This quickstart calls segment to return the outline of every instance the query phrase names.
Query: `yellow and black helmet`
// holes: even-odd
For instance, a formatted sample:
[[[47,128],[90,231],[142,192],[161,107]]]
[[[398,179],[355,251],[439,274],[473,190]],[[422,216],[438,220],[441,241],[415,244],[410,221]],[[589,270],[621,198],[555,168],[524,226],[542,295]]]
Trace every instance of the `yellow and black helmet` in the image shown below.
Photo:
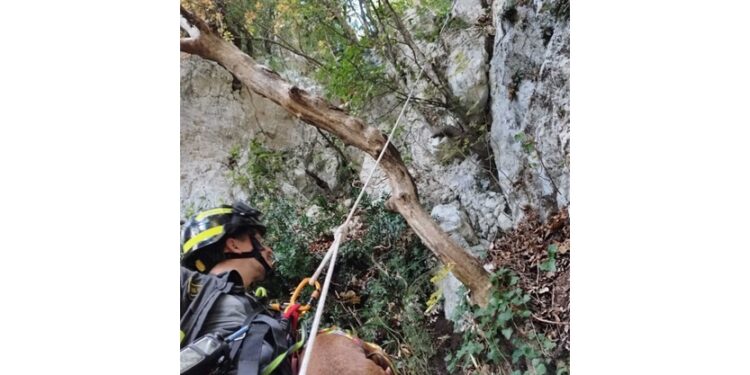
[[[226,205],[200,212],[185,223],[183,227],[181,242],[181,262],[184,267],[202,272],[209,270],[215,263],[224,250],[212,245],[218,244],[228,234],[236,233],[240,230],[257,230],[261,235],[265,235],[266,228],[260,220],[261,212],[241,202],[236,202],[233,206]]]

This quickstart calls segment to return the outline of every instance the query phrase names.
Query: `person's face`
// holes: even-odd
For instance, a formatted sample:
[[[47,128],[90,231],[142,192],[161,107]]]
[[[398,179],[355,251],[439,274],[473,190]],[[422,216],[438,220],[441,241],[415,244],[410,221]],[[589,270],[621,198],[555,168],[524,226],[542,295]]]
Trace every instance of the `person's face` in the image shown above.
[[[261,254],[266,262],[271,268],[275,268],[275,257],[272,248],[265,243],[263,237],[259,233],[255,233],[255,237],[262,247]],[[252,250],[252,243],[251,248]]]
[[[251,252],[253,249],[252,241],[249,235],[238,238],[230,238],[227,243],[231,252],[240,253],[244,253]],[[262,247],[261,255],[270,267],[274,269],[275,261],[273,250],[265,244],[263,238],[260,234],[256,233],[255,237]],[[258,275],[263,275],[265,279],[265,270],[258,260],[254,258],[247,258],[247,261],[253,263],[257,271]]]

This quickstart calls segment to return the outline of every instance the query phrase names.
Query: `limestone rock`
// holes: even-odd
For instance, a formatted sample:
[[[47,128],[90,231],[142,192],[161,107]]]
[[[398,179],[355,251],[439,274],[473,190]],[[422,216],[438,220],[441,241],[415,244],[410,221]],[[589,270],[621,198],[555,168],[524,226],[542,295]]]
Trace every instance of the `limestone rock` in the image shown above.
[[[523,217],[522,209],[526,204],[538,210],[542,218],[546,218],[549,213],[569,204],[570,117],[569,112],[569,52],[570,46],[569,1],[542,0],[531,3],[524,2],[496,1],[492,9],[496,32],[490,66],[491,106],[492,119],[491,141],[502,189],[507,195],[514,223],[518,223]]]
[[[469,24],[474,24],[478,22],[481,17],[485,14],[485,10],[482,5],[482,0],[457,0],[453,9],[452,16],[459,19]]]
[[[450,234],[457,234],[469,244],[476,244],[479,240],[474,232],[467,216],[458,203],[456,202],[449,204],[438,205],[432,208],[431,215],[439,224],[443,230]]]
[[[243,189],[251,189],[251,186],[239,186],[232,177],[234,168],[246,161],[249,142],[254,139],[260,140],[263,146],[269,150],[283,152],[288,156],[288,165],[296,166],[288,170],[278,183],[281,191],[286,196],[299,198],[301,194],[314,194],[318,192],[317,182],[304,171],[312,171],[331,188],[338,186],[336,171],[340,163],[334,151],[323,147],[324,143],[314,128],[298,120],[276,104],[248,91],[245,87],[236,85],[231,74],[217,64],[192,55],[181,54],[181,83],[180,142],[181,193],[180,197],[182,214],[199,209],[246,198]],[[290,73],[290,79],[296,80],[307,89],[316,92],[310,81]],[[240,160],[230,160],[238,155]]]
[[[445,278],[438,283],[438,287],[443,291],[443,308],[446,319],[454,320],[455,311],[459,304],[463,295],[459,292],[463,284],[450,272]],[[455,320],[456,321],[460,320],[460,318]]]
[[[320,215],[322,210],[320,206],[316,205],[311,205],[305,213],[305,216],[313,220],[317,219]]]
[[[450,51],[447,61],[447,69],[446,74],[449,86],[454,95],[458,98],[460,103],[465,109],[468,115],[475,115],[483,112],[488,99],[489,91],[487,74],[489,57],[485,47],[485,36],[481,30],[471,28],[452,32],[448,32],[445,38]]]

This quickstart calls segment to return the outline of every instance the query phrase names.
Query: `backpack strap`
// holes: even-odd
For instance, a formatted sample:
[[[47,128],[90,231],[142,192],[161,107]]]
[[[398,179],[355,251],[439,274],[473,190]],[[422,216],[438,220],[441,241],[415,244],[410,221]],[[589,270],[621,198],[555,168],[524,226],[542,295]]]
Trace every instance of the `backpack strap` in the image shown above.
[[[238,374],[247,375],[257,375],[260,371],[260,362],[265,335],[270,328],[267,324],[260,324],[256,323],[251,325],[250,329],[242,342],[242,347],[240,352],[238,368]]]
[[[245,339],[238,339],[230,343],[230,351],[229,355],[230,363],[234,361],[241,346]],[[258,315],[260,314],[261,310],[256,308],[257,309],[247,309],[247,311],[252,311],[248,316],[242,326],[249,326]],[[243,303],[247,306],[251,306],[249,302],[243,299]],[[246,333],[245,337],[250,334]]]
[[[258,375],[264,369],[260,368],[262,357],[262,348],[265,343],[269,344],[273,350],[272,355],[272,360],[286,352],[289,345],[287,337],[287,325],[268,315],[264,307],[260,305],[255,305],[249,299],[245,303],[251,308],[247,309],[252,312],[246,319],[242,326],[250,325],[250,328],[243,338],[230,343],[229,363],[238,363],[238,374]],[[272,370],[274,374],[291,375],[291,367],[277,364]],[[256,354],[255,350],[260,350]]]
[[[286,325],[282,325],[279,321],[267,315],[259,315],[256,319],[261,322],[269,326],[274,341],[275,355],[285,352],[289,345],[288,346],[287,334],[288,334]]]

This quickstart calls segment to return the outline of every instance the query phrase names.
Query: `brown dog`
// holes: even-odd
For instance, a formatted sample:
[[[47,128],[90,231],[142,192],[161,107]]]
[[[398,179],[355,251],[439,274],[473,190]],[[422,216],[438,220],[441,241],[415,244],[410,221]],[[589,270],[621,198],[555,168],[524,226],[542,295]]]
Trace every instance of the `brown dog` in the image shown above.
[[[357,339],[353,339],[340,334],[324,334],[317,335],[315,342],[311,358],[308,368],[307,374],[312,375],[393,375],[387,364],[383,367],[367,357],[370,356],[375,360],[377,356],[367,352],[365,345]],[[302,363],[302,357],[299,362]]]

